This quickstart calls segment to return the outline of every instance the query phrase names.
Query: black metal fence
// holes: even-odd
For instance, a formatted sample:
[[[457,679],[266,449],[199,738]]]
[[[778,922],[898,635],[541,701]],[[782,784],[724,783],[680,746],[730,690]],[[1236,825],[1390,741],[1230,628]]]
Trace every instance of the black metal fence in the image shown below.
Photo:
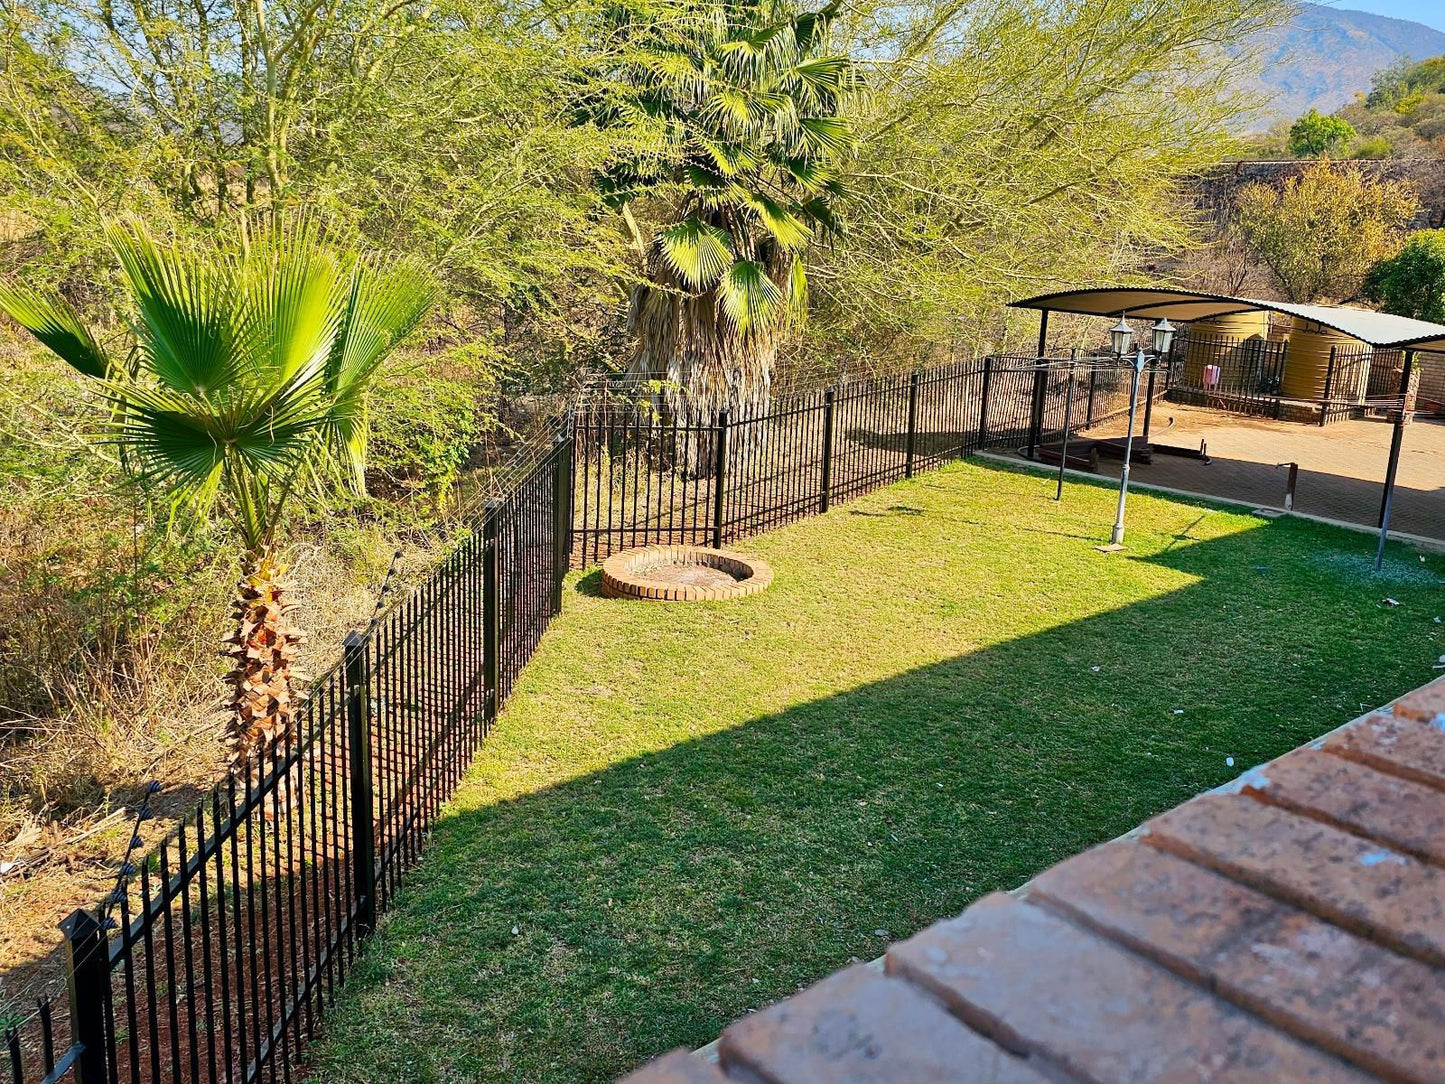
[[[1262,338],[1234,338],[1219,336],[1192,336],[1183,332],[1175,338],[1170,365],[1176,374],[1173,381],[1174,399],[1249,415],[1280,418],[1282,410],[1281,388],[1284,372],[1286,343]]]
[[[1372,411],[1386,411],[1402,399],[1403,351],[1376,349],[1363,343],[1332,346],[1312,396],[1286,396],[1284,389],[1288,344],[1281,340],[1195,335],[1185,331],[1176,338],[1170,359],[1172,400],[1250,415],[1325,425]],[[1445,413],[1445,356],[1420,354],[1415,361],[1421,372],[1420,389],[1422,413]]]
[[[950,459],[988,448],[1033,449],[1062,435],[1066,414],[1072,429],[1084,429],[1128,408],[1131,369],[1113,360],[998,356],[890,377],[859,381],[780,399],[756,414],[670,415],[656,403],[611,396],[593,398],[574,409],[575,472],[573,563],[583,568],[617,551],[647,544],[694,544],[720,547],[733,540],[827,510],[832,503],[860,495]],[[1167,373],[1151,369],[1139,394],[1145,401],[1167,390]]]
[[[389,903],[443,801],[448,798],[561,601],[561,581],[568,563],[572,442],[565,434],[525,464],[472,525],[471,532],[419,588],[360,633],[349,634],[341,663],[314,682],[290,735],[213,790],[123,882],[98,913],[77,910],[65,923],[68,993],[55,1012],[47,1001],[27,1025],[8,1029],[6,1047],[13,1082],[74,1080],[84,1084],[290,1080],[302,1047],[355,961],[359,942]]]
[[[663,541],[714,546],[794,520],[984,447],[1034,448],[1070,429],[1084,428],[1128,408],[1130,371],[1111,361],[994,357],[790,396],[753,415],[663,418],[649,403],[582,401],[548,444],[530,449],[493,487],[499,495],[473,517],[469,534],[415,591],[345,643],[343,660],[314,682],[299,710],[296,730],[211,791],[160,845],[126,874],[99,912],[77,911],[65,922],[67,994],[4,1035],[14,1084],[286,1081],[407,868],[416,861],[426,832],[455,786],[562,601],[562,578],[569,564],[590,565],[618,549]]]

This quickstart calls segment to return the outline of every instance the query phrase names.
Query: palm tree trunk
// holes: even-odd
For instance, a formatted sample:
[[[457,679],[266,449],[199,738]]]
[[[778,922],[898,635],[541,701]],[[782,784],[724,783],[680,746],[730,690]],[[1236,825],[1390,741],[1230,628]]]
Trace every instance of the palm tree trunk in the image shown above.
[[[634,375],[664,381],[663,414],[689,426],[677,465],[690,477],[711,477],[715,472],[715,442],[708,433],[692,427],[710,425],[721,410],[727,410],[733,422],[765,415],[770,400],[772,368],[777,356],[777,336],[770,331],[739,336],[722,328],[714,294],[685,297],[643,284],[634,290],[631,322],[637,345],[628,371]],[[740,458],[752,454],[751,443],[761,440],[762,424],[743,426],[729,437]]]
[[[285,600],[284,568],[268,548],[257,555],[249,555],[232,609],[236,626],[223,653],[234,661],[226,680],[232,691],[229,739],[235,765],[243,764],[291,733],[294,726],[294,664],[303,635],[287,617],[294,606]]]

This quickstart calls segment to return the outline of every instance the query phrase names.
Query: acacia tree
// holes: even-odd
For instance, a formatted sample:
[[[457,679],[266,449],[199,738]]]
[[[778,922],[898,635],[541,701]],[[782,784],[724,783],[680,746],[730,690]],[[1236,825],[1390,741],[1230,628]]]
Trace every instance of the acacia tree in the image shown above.
[[[1266,267],[1285,300],[1296,302],[1323,300],[1347,301],[1359,296],[1366,273],[1378,261],[1398,251],[1406,228],[1420,208],[1415,188],[1407,182],[1369,180],[1358,168],[1323,161],[1288,179],[1280,190],[1265,184],[1246,185],[1236,197],[1233,225],[1255,258]]]
[[[656,139],[604,175],[606,197],[622,210],[645,262],[645,280],[632,291],[629,325],[635,340],[630,372],[666,382],[668,404],[674,410],[756,412],[768,402],[779,337],[788,323],[804,316],[807,296],[807,252],[812,241],[839,235],[835,204],[843,190],[834,160],[851,140],[841,109],[855,77],[849,58],[828,52],[829,30],[837,5],[815,12],[795,12],[782,0],[746,0],[740,3],[703,3],[680,17],[641,22],[631,28],[633,49],[624,76],[620,113],[650,119]],[[662,224],[650,240],[642,235],[630,204],[644,194],[663,203]]]
[[[1357,135],[1354,127],[1343,118],[1332,115],[1323,115],[1312,108],[1293,123],[1289,130],[1287,146],[1291,153],[1298,156],[1318,157],[1330,154],[1351,141]]]
[[[418,323],[432,303],[433,290],[422,270],[406,261],[381,270],[364,260],[330,251],[306,222],[267,232],[238,252],[161,244],[135,220],[122,220],[106,230],[133,310],[132,344],[123,358],[112,355],[58,295],[13,284],[0,284],[0,308],[75,369],[96,381],[112,410],[102,439],[118,446],[135,483],[167,495],[174,512],[220,513],[240,543],[243,573],[234,604],[235,629],[228,642],[232,751],[240,763],[293,726],[294,660],[302,633],[291,624],[278,538],[287,508],[297,497],[337,481],[363,491],[369,395],[384,358]]]
[[[837,211],[848,223],[848,243],[821,250],[810,267],[813,315],[793,366],[834,373],[841,367],[874,372],[916,365],[921,357],[947,358],[954,342],[966,353],[1004,348],[1015,327],[1032,347],[1033,325],[1008,317],[1005,302],[1033,293],[1122,276],[1190,247],[1200,223],[1183,190],[1231,150],[1230,123],[1251,105],[1241,87],[1258,61],[1250,45],[1288,12],[1275,0],[1187,0],[1146,4],[1124,0],[859,0],[833,25],[837,50],[867,59],[867,88],[849,114],[856,143],[840,165],[848,190]]]

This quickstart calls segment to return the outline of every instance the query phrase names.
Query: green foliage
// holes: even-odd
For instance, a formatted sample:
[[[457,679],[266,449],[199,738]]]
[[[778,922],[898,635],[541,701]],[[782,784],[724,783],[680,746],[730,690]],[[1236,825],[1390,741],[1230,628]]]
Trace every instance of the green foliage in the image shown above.
[[[1326,161],[1307,167],[1300,176],[1289,178],[1280,190],[1265,184],[1249,184],[1237,194],[1231,227],[1257,261],[1265,265],[1286,301],[1351,300],[1359,295],[1366,274],[1375,263],[1399,250],[1404,231],[1420,207],[1415,188],[1405,182],[1368,180],[1356,166],[1341,166]]]
[[[1335,119],[1350,124],[1358,134],[1357,143],[1348,151],[1351,158],[1430,158],[1445,155],[1445,57],[1437,57],[1418,63],[1402,60],[1377,74],[1371,92],[1336,112]]]
[[[288,499],[334,464],[358,487],[362,484],[366,450],[368,397],[383,359],[421,320],[432,302],[432,286],[419,268],[402,261],[383,270],[328,250],[305,220],[252,240],[239,252],[161,244],[138,222],[123,220],[107,228],[107,238],[121,266],[135,312],[135,341],[127,363],[119,365],[102,353],[64,301],[43,293],[10,285],[0,291],[0,307],[80,372],[96,377],[112,411],[107,440],[119,448],[138,483],[204,515],[218,503],[252,554],[270,549]]]
[[[1146,6],[1117,0],[949,4],[941,2],[867,3],[853,9],[838,31],[839,47],[870,58],[869,88],[852,117],[858,138],[845,170],[851,194],[838,208],[849,224],[848,239],[817,254],[811,338],[791,363],[834,375],[841,365],[857,369],[913,366],[925,353],[976,352],[1007,344],[1012,325],[1001,311],[1006,300],[1068,284],[1126,279],[1159,254],[1180,252],[1192,243],[1194,218],[1179,196],[1181,181],[1220,160],[1231,147],[1227,125],[1249,102],[1230,88],[1253,63],[1247,50],[1224,51],[1223,43],[1244,40],[1280,15],[1271,0],[1194,0]]]
[[[591,126],[575,124],[570,105],[596,78],[583,60],[587,27],[580,8],[548,13],[501,0],[442,0],[435,4],[226,0],[198,5],[174,0],[21,0],[0,10],[0,230],[33,279],[61,283],[81,308],[115,299],[100,222],[123,208],[179,235],[231,236],[244,215],[303,205],[322,212],[335,232],[353,231],[364,246],[422,256],[454,298],[465,300],[494,323],[518,323],[509,301],[519,293],[538,291],[549,310],[600,288],[595,273],[616,271],[620,249],[615,231],[598,227],[591,177],[607,161],[614,141]]]
[[[480,386],[475,378],[440,376],[434,367],[412,365],[387,375],[380,385],[372,418],[371,471],[382,484],[381,492],[419,490],[435,505],[445,498],[484,432],[485,417],[481,403],[486,400],[485,385]]]
[[[815,238],[834,239],[841,231],[834,208],[845,191],[836,165],[852,138],[843,113],[855,81],[851,59],[829,51],[835,5],[816,12],[797,12],[782,0],[751,0],[740,5],[684,4],[678,13],[632,12],[624,29],[633,47],[614,114],[622,119],[644,114],[655,127],[655,139],[606,171],[601,183],[607,200],[622,209],[641,196],[659,208],[663,223],[649,244],[639,235],[651,282],[633,294],[633,324],[640,337],[637,372],[646,376],[671,375],[685,386],[696,406],[756,405],[756,393],[766,394],[773,338],[790,317],[803,314],[806,296],[806,252]]]
[[[1413,233],[1398,253],[1373,265],[1365,277],[1363,289],[1364,295],[1387,312],[1445,324],[1445,231],[1437,229]]]
[[[1312,108],[1291,125],[1288,137],[1288,148],[1293,154],[1303,157],[1321,157],[1334,152],[1355,138],[1355,129],[1348,122],[1337,116],[1325,116]]]
[[[1412,99],[1416,105],[1427,94],[1445,92],[1445,57],[1435,57],[1417,63],[1404,57],[1377,73],[1372,82],[1372,88],[1366,99],[1366,105],[1375,109],[1391,109],[1407,114],[1413,106],[1408,104]]]
[[[1350,149],[1350,158],[1358,160],[1371,160],[1387,158],[1392,154],[1394,147],[1393,143],[1383,135],[1376,135],[1357,139]]]

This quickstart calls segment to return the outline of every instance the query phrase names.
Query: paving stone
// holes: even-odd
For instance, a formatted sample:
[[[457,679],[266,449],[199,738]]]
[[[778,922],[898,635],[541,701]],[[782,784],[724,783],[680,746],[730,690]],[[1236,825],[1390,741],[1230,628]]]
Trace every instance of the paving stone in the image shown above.
[[[1052,868],[1030,883],[1028,896],[1196,981],[1280,1027],[1388,1079],[1420,1082],[1445,1080],[1445,972],[1394,953],[1171,854],[1130,840],[1100,847]]]
[[[1233,415],[1216,410],[1160,401],[1153,408],[1153,440],[1191,448],[1206,439],[1211,463],[1169,455],[1156,456],[1152,464],[1134,464],[1132,480],[1278,507],[1284,503],[1286,472],[1276,465],[1292,461],[1300,464],[1295,510],[1376,528],[1392,427],[1377,420],[1344,420],[1325,427]],[[1445,491],[1440,464],[1445,463],[1445,425],[1422,421],[1407,428],[1391,519],[1392,530],[1445,539]],[[1122,435],[1127,418],[1117,417],[1086,436]],[[1119,462],[1104,459],[1099,474],[1118,478]]]
[[[1255,798],[1340,827],[1352,833],[1374,839],[1428,861],[1445,863],[1445,793],[1420,783],[1384,773],[1359,762],[1338,757],[1321,750],[1302,749],[1241,776],[1239,789]]]
[[[865,966],[856,966],[833,976],[805,992],[737,1022],[724,1033],[719,1047],[722,1064],[730,1072],[743,1068],[770,1084],[927,1084],[974,1081],[996,1084],[1044,1084],[1045,1079],[1014,1055],[968,1029],[915,987]]]
[[[1141,837],[1149,843],[1209,867],[1395,950],[1437,966],[1445,963],[1445,872],[1382,845],[1276,807],[1237,796],[1217,793],[1201,796],[1145,824]]]
[[[1409,718],[1376,714],[1359,720],[1320,740],[1314,747],[1373,766],[1380,770],[1445,790],[1445,730]]]
[[[621,1080],[618,1084],[728,1084],[726,1077],[716,1066],[681,1049],[659,1057]]]
[[[1296,1040],[1155,965],[1036,906],[999,893],[979,901],[958,918],[937,925],[888,951],[887,970],[928,988],[958,1016],[1009,1049],[1036,1059],[1057,1061],[1070,1072],[1101,1084],[1170,1081],[1292,1082],[1355,1081],[1370,1079],[1342,1062]]]

